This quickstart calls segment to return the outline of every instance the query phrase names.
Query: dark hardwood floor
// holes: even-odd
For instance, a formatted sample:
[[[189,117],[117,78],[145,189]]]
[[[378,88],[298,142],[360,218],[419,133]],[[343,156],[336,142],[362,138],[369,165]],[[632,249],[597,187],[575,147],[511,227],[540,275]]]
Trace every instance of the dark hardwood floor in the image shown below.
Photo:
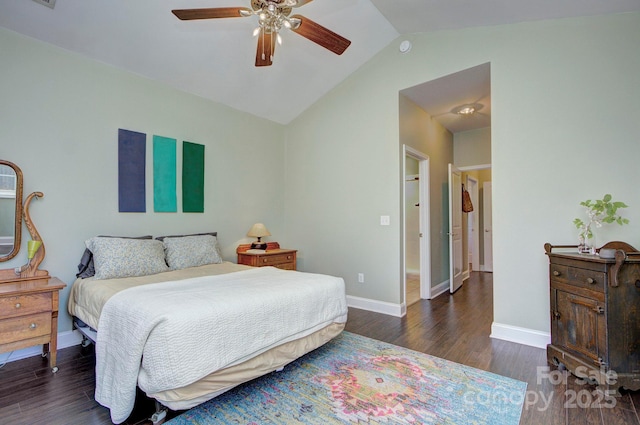
[[[600,398],[596,387],[587,384],[581,385],[576,378],[555,368],[547,369],[545,350],[489,338],[492,319],[492,275],[488,273],[472,273],[472,277],[454,295],[444,294],[431,301],[424,300],[410,306],[404,319],[350,308],[346,330],[356,333],[527,382],[527,396],[520,423],[533,425],[548,424],[567,424],[639,425],[640,392],[625,392],[618,398]],[[8,363],[0,371],[0,424],[5,425],[86,425],[111,423],[108,411],[93,400],[95,381],[94,370],[95,360],[93,348],[76,346],[58,351],[59,373],[51,374],[45,358],[35,357]],[[149,424],[146,420],[154,411],[154,403],[140,396],[135,408],[126,425]]]

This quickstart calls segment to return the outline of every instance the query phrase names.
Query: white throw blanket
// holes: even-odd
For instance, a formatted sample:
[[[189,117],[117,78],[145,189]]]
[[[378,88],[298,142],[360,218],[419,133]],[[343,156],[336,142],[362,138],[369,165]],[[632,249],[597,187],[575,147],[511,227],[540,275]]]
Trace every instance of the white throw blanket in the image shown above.
[[[116,294],[105,304],[100,317],[96,347],[96,400],[111,410],[112,421],[117,424],[126,420],[134,406],[137,383],[146,393],[153,393],[190,384],[218,370],[245,360],[283,343],[311,333],[333,322],[346,322],[347,306],[343,279],[325,275],[280,270],[272,267],[264,267],[217,276],[211,276],[147,285],[128,289]]]

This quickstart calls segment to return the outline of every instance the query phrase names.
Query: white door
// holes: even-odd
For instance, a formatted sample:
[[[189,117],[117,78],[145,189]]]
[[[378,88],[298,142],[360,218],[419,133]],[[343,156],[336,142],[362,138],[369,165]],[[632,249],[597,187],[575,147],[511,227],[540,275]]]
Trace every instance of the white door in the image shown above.
[[[491,272],[493,271],[492,242],[492,182],[483,182],[483,213],[484,241],[483,245],[484,249],[484,271]]]
[[[462,192],[461,171],[452,164],[449,164],[448,169],[449,197],[449,251],[450,271],[449,275],[450,285],[450,292],[452,293],[462,286],[463,280],[463,242],[462,238],[463,234],[462,227]]]

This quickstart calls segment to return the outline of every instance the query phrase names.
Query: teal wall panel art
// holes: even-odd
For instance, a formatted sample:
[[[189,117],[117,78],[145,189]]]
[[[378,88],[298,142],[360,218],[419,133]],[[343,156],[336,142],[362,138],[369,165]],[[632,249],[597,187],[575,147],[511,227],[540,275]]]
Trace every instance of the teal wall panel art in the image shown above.
[[[154,212],[177,212],[177,199],[176,188],[177,184],[176,145],[176,139],[153,135],[153,171],[154,193]]]

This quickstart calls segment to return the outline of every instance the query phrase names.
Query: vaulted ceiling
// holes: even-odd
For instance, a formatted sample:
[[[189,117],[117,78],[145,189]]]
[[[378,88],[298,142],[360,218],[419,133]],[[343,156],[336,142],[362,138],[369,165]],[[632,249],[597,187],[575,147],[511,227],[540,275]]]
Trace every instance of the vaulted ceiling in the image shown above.
[[[171,13],[172,9],[205,8],[235,6],[250,7],[250,0],[109,0],[56,0],[53,9],[31,0],[1,0],[0,5],[0,26],[25,35],[164,83],[179,89],[282,124],[288,123],[391,42],[403,34],[548,19],[613,13],[640,10],[639,0],[510,0],[360,0],[315,0],[293,10],[352,41],[345,53],[339,56],[289,30],[281,32],[283,43],[277,47],[272,66],[255,68],[256,40],[251,34],[257,25],[256,17],[181,21]],[[436,106],[438,99],[426,99],[433,89],[413,99],[434,109],[430,113],[450,106]],[[486,75],[479,74],[472,79],[486,85]],[[446,87],[440,87],[439,97],[446,97]],[[441,83],[451,87],[451,80],[444,79]],[[468,80],[471,74],[463,74]]]

